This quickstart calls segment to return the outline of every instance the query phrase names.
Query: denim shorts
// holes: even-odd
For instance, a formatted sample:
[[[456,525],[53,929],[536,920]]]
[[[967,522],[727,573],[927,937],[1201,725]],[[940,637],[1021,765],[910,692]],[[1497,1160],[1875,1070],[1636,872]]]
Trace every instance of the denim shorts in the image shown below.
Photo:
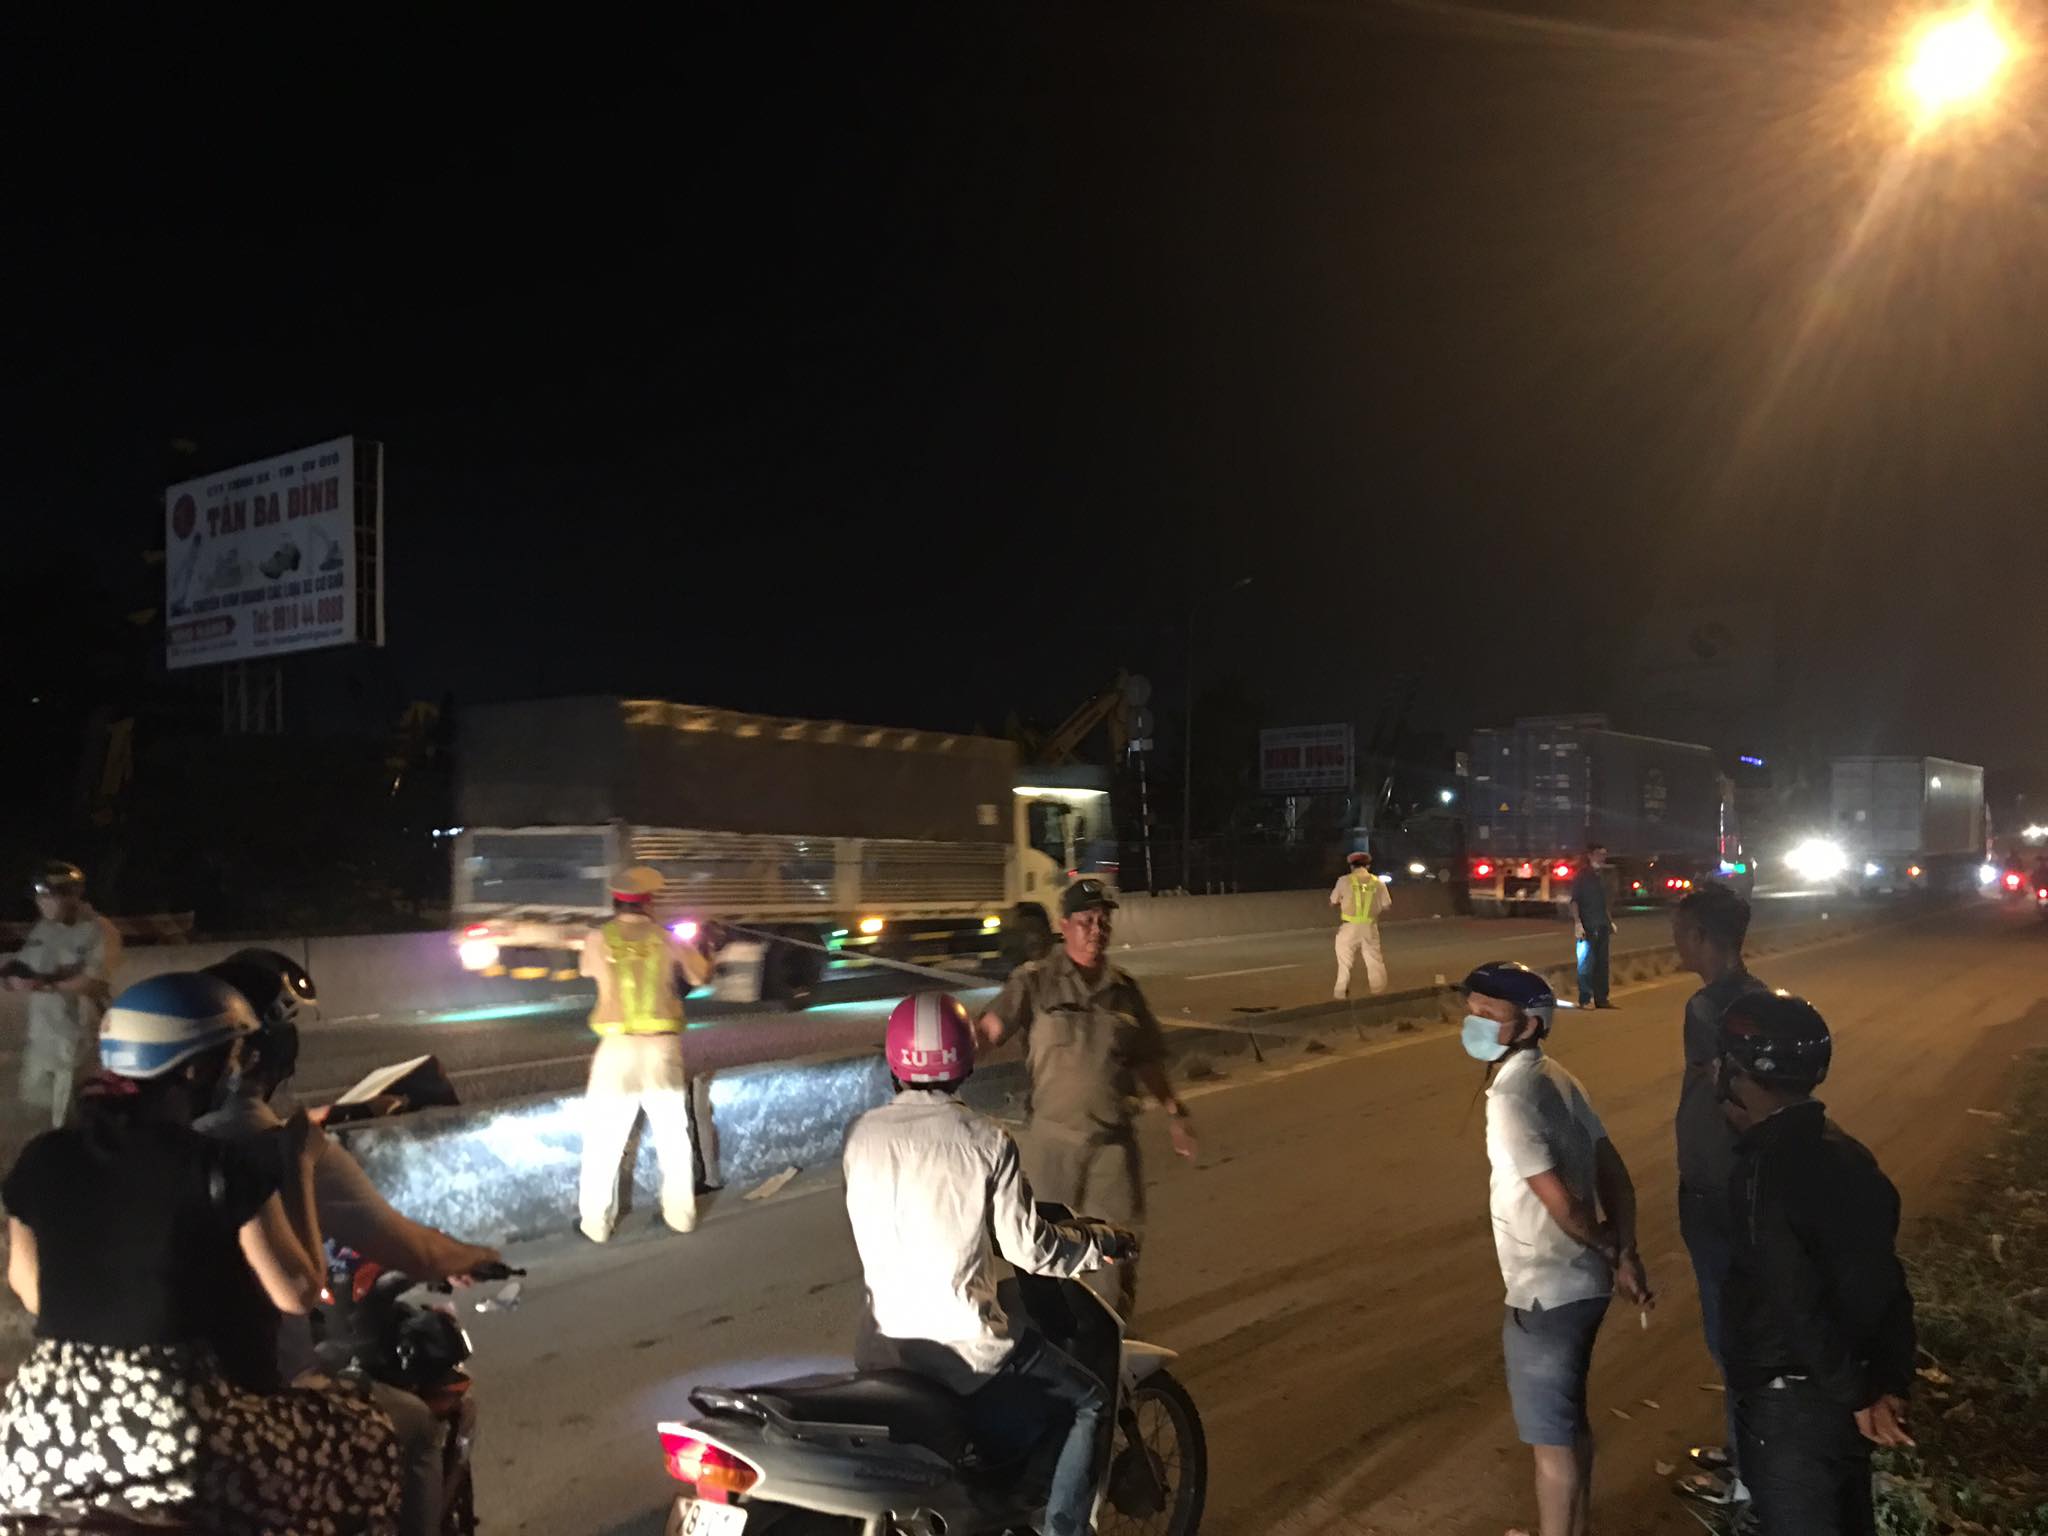
[[[1563,1304],[1552,1308],[1506,1309],[1503,1328],[1504,1359],[1513,1414],[1520,1439],[1531,1446],[1568,1446],[1588,1428],[1587,1385],[1595,1339],[1612,1298],[1602,1296]]]

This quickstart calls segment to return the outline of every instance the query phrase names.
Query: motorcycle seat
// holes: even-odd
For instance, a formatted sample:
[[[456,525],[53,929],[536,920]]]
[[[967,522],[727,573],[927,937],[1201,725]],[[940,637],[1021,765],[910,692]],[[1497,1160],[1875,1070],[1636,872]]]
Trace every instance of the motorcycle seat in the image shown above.
[[[969,1438],[963,1399],[927,1377],[909,1371],[880,1371],[857,1375],[807,1378],[751,1388],[746,1393],[792,1421],[821,1425],[870,1426],[887,1430],[891,1439],[924,1447],[955,1463],[967,1452]]]

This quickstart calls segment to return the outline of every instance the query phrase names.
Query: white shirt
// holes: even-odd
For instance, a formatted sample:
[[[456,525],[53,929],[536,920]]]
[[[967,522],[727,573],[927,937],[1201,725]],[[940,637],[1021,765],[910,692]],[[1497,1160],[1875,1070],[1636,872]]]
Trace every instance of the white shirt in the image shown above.
[[[1021,1271],[1070,1277],[1098,1266],[1102,1255],[1094,1237],[1040,1220],[1034,1210],[1015,1142],[1000,1126],[940,1090],[905,1089],[890,1102],[859,1117],[848,1131],[843,1161],[848,1216],[865,1272],[869,1311],[855,1355],[861,1369],[907,1368],[937,1377],[958,1392],[971,1391],[1004,1362],[1015,1343],[1011,1323],[997,1300],[997,1250]]]
[[[1577,1079],[1535,1046],[1513,1052],[1499,1069],[1487,1094],[1486,1141],[1491,1168],[1490,1203],[1497,1253],[1509,1306],[1519,1309],[1548,1308],[1612,1293],[1612,1272],[1604,1259],[1561,1228],[1526,1181],[1554,1169],[1570,1192],[1591,1208],[1595,1205],[1595,1147],[1607,1135]]]
[[[1391,907],[1391,894],[1387,885],[1375,875],[1365,875],[1360,886],[1355,887],[1353,877],[1348,874],[1338,879],[1331,893],[1330,902],[1346,919],[1358,914],[1356,898],[1362,887],[1369,886],[1364,892],[1368,905],[1367,915],[1373,923],[1379,921]]]

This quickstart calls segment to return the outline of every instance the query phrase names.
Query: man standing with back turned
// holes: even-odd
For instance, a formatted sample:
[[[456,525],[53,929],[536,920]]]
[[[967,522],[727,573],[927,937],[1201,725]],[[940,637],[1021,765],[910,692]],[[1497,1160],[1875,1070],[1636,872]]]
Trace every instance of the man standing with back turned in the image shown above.
[[[599,1038],[587,1089],[580,1194],[580,1230],[595,1243],[609,1240],[619,1213],[624,1154],[639,1115],[646,1112],[660,1168],[662,1220],[675,1232],[692,1232],[697,1220],[693,1134],[681,1037],[684,1026],[683,992],[709,978],[710,963],[694,944],[679,942],[651,916],[652,901],[664,883],[658,871],[641,865],[624,871],[613,884],[614,917],[590,931],[583,944],[580,969],[597,983],[597,999],[589,1024]]]
[[[1062,899],[1062,949],[1018,968],[977,1025],[981,1046],[989,1049],[1022,1032],[1031,1082],[1025,1155],[1027,1172],[1037,1196],[1134,1232],[1141,1230],[1145,1211],[1143,1180],[1134,1124],[1139,1086],[1167,1110],[1175,1152],[1190,1159],[1197,1151],[1186,1108],[1168,1084],[1161,1028],[1134,979],[1107,959],[1116,902],[1100,880],[1089,878],[1070,883]],[[1090,1282],[1128,1322],[1136,1295],[1135,1261],[1090,1276]]]
[[[1336,939],[1337,977],[1334,992],[1336,1001],[1348,1000],[1353,967],[1362,961],[1371,993],[1378,994],[1387,989],[1387,975],[1381,944],[1379,923],[1392,904],[1387,887],[1372,872],[1369,852],[1353,852],[1348,856],[1349,872],[1338,880],[1331,893],[1330,902],[1341,914]]]

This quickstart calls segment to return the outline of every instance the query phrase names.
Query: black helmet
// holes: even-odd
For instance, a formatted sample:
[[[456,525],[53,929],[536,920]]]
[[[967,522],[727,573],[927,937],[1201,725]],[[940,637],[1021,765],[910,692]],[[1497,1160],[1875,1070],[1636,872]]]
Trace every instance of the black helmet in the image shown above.
[[[34,879],[33,890],[36,895],[80,895],[84,889],[85,875],[77,865],[63,860],[51,860],[44,864]]]
[[[247,1000],[261,1022],[257,1043],[264,1069],[280,1083],[290,1077],[295,1069],[299,1049],[298,1016],[300,1007],[317,1003],[317,993],[310,972],[287,955],[265,948],[244,949],[205,969],[206,973],[230,984]]]
[[[1797,1092],[1809,1091],[1826,1079],[1832,1056],[1831,1032],[1821,1014],[1806,1000],[1783,991],[1750,993],[1739,997],[1724,1011],[1719,1028],[1719,1051],[1724,1061],[1760,1082]]]
[[[1511,1002],[1524,1012],[1539,1019],[1546,1035],[1558,1004],[1554,990],[1543,976],[1524,964],[1514,961],[1491,961],[1474,968],[1460,985],[1460,991]]]

